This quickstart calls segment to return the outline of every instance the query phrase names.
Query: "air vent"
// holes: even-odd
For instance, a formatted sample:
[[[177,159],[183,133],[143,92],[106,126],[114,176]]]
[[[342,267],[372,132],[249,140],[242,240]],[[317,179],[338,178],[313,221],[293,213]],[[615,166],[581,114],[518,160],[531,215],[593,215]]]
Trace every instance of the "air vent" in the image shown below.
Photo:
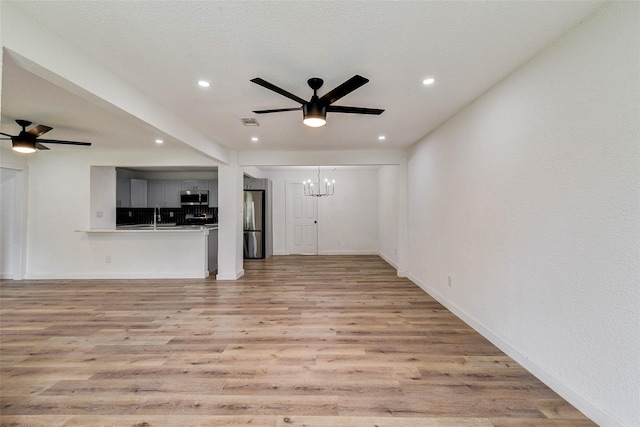
[[[259,125],[258,121],[254,118],[242,118],[240,119],[244,126],[259,126]]]

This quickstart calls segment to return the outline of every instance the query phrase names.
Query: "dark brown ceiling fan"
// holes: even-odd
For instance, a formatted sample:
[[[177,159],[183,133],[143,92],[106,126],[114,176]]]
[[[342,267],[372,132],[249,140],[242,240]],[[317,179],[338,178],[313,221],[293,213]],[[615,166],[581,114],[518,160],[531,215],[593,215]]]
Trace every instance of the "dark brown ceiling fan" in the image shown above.
[[[312,78],[308,80],[308,85],[313,89],[314,93],[311,99],[307,101],[261,78],[255,78],[250,81],[264,87],[288,98],[302,104],[300,107],[294,108],[271,109],[252,111],[257,114],[302,110],[303,112],[303,123],[312,127],[319,127],[326,124],[326,112],[360,114],[379,115],[385,110],[359,107],[340,106],[332,105],[336,101],[367,83],[369,80],[359,75],[356,75],[325,94],[321,97],[317,97],[317,90],[324,84],[321,78]]]
[[[24,153],[32,153],[37,150],[51,150],[42,144],[62,144],[84,146],[91,146],[91,143],[87,142],[69,141],[65,140],[39,139],[39,137],[53,129],[54,128],[44,125],[39,125],[35,126],[28,131],[25,128],[33,123],[29,121],[19,119],[15,122],[22,127],[22,131],[16,136],[0,132],[4,137],[0,137],[0,140],[11,140],[13,150]]]

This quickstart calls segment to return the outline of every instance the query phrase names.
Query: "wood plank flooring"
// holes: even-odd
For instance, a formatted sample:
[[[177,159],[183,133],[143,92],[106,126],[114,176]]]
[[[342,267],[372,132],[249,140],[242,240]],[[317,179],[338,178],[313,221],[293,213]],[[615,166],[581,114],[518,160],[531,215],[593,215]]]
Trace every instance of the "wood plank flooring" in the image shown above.
[[[290,256],[245,262],[245,277],[235,282],[218,282],[212,278],[201,280],[141,280],[5,281],[1,282],[0,426],[167,426],[362,427],[468,426],[503,427],[528,426],[593,426],[588,419],[411,282],[397,277],[394,270],[377,256]]]

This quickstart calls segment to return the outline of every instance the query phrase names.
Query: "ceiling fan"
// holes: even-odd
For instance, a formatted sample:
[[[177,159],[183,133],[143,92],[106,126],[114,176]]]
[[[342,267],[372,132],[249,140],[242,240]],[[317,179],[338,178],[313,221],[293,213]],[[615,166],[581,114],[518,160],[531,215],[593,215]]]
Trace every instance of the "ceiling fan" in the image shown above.
[[[0,132],[0,135],[4,135],[4,137],[0,137],[0,140],[11,140],[13,150],[23,153],[32,153],[37,150],[49,150],[49,148],[41,144],[61,144],[85,146],[91,146],[91,143],[87,142],[45,139],[36,139],[54,128],[44,125],[39,125],[35,126],[28,131],[25,128],[33,123],[29,121],[19,119],[15,122],[22,127],[22,131],[16,136]]]
[[[369,80],[359,75],[356,75],[322,96],[318,98],[317,91],[324,84],[321,78],[312,78],[308,80],[308,85],[313,89],[314,93],[311,99],[307,101],[287,91],[268,82],[261,78],[255,78],[250,81],[266,88],[295,101],[303,105],[296,108],[289,108],[262,110],[252,111],[257,114],[302,110],[303,112],[303,123],[311,127],[318,127],[326,125],[326,112],[379,115],[385,110],[379,109],[357,107],[341,106],[331,105],[336,101],[367,83]]]

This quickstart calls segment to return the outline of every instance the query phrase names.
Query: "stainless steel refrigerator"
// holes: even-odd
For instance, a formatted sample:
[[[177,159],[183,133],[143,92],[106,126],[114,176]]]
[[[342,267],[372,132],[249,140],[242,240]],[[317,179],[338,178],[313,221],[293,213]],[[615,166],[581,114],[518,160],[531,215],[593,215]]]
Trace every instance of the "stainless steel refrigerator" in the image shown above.
[[[244,259],[260,259],[265,258],[265,190],[244,190],[243,216],[244,232]]]

